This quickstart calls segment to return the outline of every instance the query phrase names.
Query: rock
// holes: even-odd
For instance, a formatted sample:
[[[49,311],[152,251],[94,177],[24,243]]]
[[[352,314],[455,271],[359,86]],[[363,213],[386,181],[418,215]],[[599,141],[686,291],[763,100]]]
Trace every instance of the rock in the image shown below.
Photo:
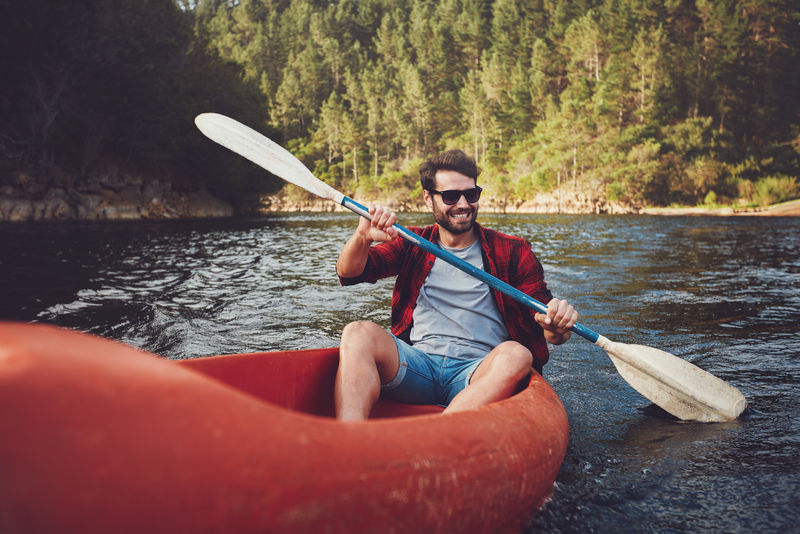
[[[228,217],[233,215],[233,208],[228,204],[220,200],[213,196],[205,190],[201,190],[187,195],[186,200],[186,216],[191,217],[205,218],[210,217]]]
[[[160,180],[154,180],[144,185],[141,194],[142,198],[147,202],[152,202],[152,200],[165,196],[169,192],[171,191],[171,184],[167,181],[163,182]]]
[[[17,222],[63,220],[130,220],[143,219],[227,217],[234,215],[233,207],[203,190],[186,193],[179,193],[172,190],[170,180],[145,182],[140,178],[121,178],[119,174],[113,174],[108,178],[87,180],[73,190],[58,186],[39,187],[26,175],[19,173],[16,180],[5,184],[0,189],[0,221]]]
[[[11,198],[3,195],[0,199],[0,216],[3,220],[11,222],[22,222],[31,220],[34,211],[30,200]]]
[[[136,205],[123,203],[119,203],[115,204],[109,204],[99,207],[99,218],[114,220],[134,220],[142,218],[141,212]]]

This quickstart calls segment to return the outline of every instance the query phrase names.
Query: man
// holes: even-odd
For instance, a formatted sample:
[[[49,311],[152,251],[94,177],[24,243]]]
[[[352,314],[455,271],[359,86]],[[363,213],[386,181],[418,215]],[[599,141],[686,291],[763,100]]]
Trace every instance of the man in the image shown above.
[[[510,396],[534,366],[539,372],[549,356],[547,343],[560,344],[568,340],[579,315],[567,302],[552,298],[543,278],[543,270],[527,241],[482,228],[476,221],[481,189],[475,185],[480,171],[473,160],[460,150],[449,150],[429,159],[419,168],[424,200],[434,215],[435,226],[409,229],[548,305],[547,314],[536,313],[398,236],[392,225],[397,221],[393,211],[380,207],[371,207],[372,222],[362,217],[352,237],[344,245],[337,263],[337,272],[343,285],[374,281],[390,276],[397,276],[392,302],[392,334],[370,321],[351,322],[343,329],[335,391],[336,414],[341,421],[365,420],[381,392],[398,401],[446,406],[445,414],[470,409]]]

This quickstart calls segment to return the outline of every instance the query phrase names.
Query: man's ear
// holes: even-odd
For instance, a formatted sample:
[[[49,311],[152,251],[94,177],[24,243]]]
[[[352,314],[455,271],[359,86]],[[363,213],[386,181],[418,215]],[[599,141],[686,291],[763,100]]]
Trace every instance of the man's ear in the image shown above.
[[[432,198],[429,191],[425,189],[423,189],[423,198],[426,204],[429,208],[432,208]]]

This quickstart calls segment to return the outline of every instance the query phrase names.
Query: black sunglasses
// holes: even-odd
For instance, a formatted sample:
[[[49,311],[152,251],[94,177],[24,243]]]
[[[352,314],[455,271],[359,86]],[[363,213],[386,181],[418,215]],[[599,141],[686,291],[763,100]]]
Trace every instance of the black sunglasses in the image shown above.
[[[479,185],[470,189],[462,190],[451,190],[441,191],[433,189],[428,189],[431,194],[435,193],[442,195],[442,201],[447,205],[453,205],[457,203],[463,195],[468,203],[477,203],[481,195],[482,189]]]

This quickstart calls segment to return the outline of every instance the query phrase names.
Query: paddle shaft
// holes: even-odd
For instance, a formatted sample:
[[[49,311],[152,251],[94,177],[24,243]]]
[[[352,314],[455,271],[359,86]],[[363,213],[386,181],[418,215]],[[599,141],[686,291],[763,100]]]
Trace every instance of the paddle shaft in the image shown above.
[[[397,223],[393,225],[401,237],[448,263],[485,283],[490,287],[541,313],[546,314],[548,308],[542,303],[505,282],[463,260],[455,255],[425,239]],[[344,196],[341,202],[342,206],[367,219],[371,219],[368,208],[348,197]],[[570,330],[595,344],[599,338],[599,334],[577,322]]]

